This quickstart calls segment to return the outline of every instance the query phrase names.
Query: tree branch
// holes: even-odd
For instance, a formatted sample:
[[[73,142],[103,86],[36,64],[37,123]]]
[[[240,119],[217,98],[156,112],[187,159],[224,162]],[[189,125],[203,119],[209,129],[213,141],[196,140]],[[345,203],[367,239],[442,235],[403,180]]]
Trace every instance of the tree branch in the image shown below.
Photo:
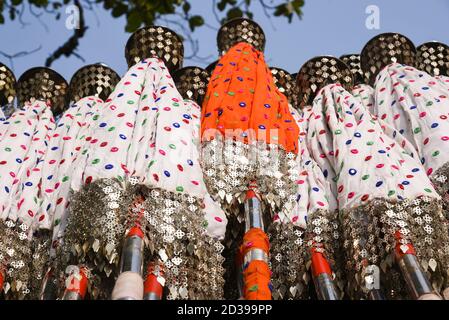
[[[39,47],[30,51],[21,51],[13,54],[9,54],[2,51],[0,51],[0,55],[2,55],[9,60],[10,65],[12,70],[14,71],[14,61],[12,61],[16,58],[24,57],[25,56],[30,55],[38,51],[42,48],[41,45]]]
[[[79,28],[74,29],[74,34],[60,47],[51,54],[47,59],[44,66],[50,67],[52,63],[63,55],[67,57],[74,55],[84,61],[84,60],[79,54],[75,53],[75,51],[79,45],[79,40],[84,36],[86,31],[88,28],[85,24],[83,7],[81,5],[79,0],[74,0],[74,5],[78,6],[79,12]]]

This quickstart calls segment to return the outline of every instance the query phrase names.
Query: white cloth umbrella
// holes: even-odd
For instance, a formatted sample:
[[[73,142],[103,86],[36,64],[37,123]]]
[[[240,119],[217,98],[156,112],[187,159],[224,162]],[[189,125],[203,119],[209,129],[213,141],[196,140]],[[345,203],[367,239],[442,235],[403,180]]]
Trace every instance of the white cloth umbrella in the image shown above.
[[[371,264],[381,266],[386,270],[391,263],[389,256],[396,244],[395,233],[399,230],[403,243],[413,243],[421,262],[433,265],[434,261],[443,266],[447,263],[447,253],[432,249],[436,244],[447,245],[447,236],[442,232],[443,226],[442,213],[438,196],[419,162],[408,154],[404,149],[384,132],[381,126],[362,104],[339,85],[328,85],[321,90],[315,99],[309,123],[308,137],[318,142],[336,174],[337,197],[343,228],[344,248],[346,252],[346,270],[348,274],[348,291],[351,296],[360,296],[361,292],[357,278],[361,280],[366,266]],[[439,280],[442,275],[437,272],[431,275]],[[414,219],[421,215],[431,218],[423,220]]]
[[[25,105],[23,110],[18,110],[6,121],[1,124],[3,136],[0,142],[0,189],[0,208],[2,223],[1,255],[3,264],[7,267],[7,273],[5,290],[22,297],[29,293],[36,282],[31,281],[34,271],[40,264],[45,263],[45,256],[41,255],[32,248],[33,233],[38,230],[36,226],[38,221],[46,220],[46,216],[38,210],[42,202],[41,193],[41,185],[44,173],[42,169],[49,142],[55,126],[51,109],[44,101],[36,101]]]

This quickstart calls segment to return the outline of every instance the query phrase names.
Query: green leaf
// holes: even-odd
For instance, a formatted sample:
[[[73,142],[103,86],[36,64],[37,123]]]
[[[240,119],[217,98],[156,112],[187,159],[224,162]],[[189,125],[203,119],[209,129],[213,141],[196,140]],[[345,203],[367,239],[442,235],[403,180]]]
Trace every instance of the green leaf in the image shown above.
[[[108,10],[108,9],[112,9],[115,3],[115,1],[113,0],[105,0],[103,3],[104,8]]]
[[[128,14],[127,19],[127,24],[125,28],[127,32],[133,32],[135,31],[141,26],[142,22],[142,17],[140,14],[140,12],[135,9]]]
[[[301,8],[302,8],[304,4],[304,0],[294,0],[278,5],[275,9],[273,15],[277,17],[282,16],[287,17],[290,24],[293,18],[293,14],[296,14],[300,19],[302,16],[302,12]]]
[[[48,0],[29,0],[30,3],[33,4],[38,7],[46,7],[48,4]]]
[[[243,17],[243,13],[241,9],[239,7],[235,7],[231,9],[227,12],[227,18],[230,19],[241,17]]]
[[[119,17],[126,13],[128,9],[128,7],[122,3],[117,3],[115,7],[113,8],[112,13],[113,17]]]
[[[273,16],[283,16],[288,14],[288,12],[286,4],[283,4],[276,6],[275,10],[273,14],[275,15]]]
[[[15,6],[19,5],[24,1],[20,0],[11,0],[11,4]]]
[[[185,14],[188,14],[189,10],[190,12],[191,7],[190,3],[186,1],[183,5],[182,8]]]
[[[227,1],[225,0],[221,0],[221,1],[217,3],[217,8],[220,10],[218,11],[223,11],[225,8],[227,4]]]
[[[196,15],[189,18],[189,26],[192,31],[194,31],[195,28],[203,25],[204,24],[204,20],[201,16],[197,15]]]

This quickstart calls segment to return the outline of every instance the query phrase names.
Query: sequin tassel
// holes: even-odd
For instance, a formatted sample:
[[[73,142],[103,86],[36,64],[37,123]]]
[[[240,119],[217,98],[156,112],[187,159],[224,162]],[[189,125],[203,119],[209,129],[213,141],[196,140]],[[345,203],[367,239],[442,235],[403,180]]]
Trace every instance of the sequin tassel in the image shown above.
[[[344,246],[346,257],[346,269],[348,276],[348,291],[351,298],[374,298],[378,294],[370,291],[379,289],[379,283],[385,288],[384,294],[392,298],[407,298],[406,283],[401,280],[400,285],[395,281],[389,281],[393,273],[395,261],[395,249],[399,245],[408,249],[411,243],[416,251],[416,256],[424,272],[423,276],[428,277],[435,292],[439,292],[447,276],[447,271],[449,252],[448,236],[443,231],[445,227],[439,200],[426,197],[422,197],[412,200],[405,200],[395,203],[388,202],[384,199],[375,199],[364,205],[342,211]],[[377,270],[374,278],[371,270]],[[397,237],[398,230],[401,236],[399,241]],[[402,272],[403,276],[407,277],[407,273]],[[432,234],[436,236],[435,240]]]
[[[112,290],[113,280],[119,273],[119,258],[121,254],[121,245],[125,235],[125,231],[132,227],[132,220],[128,222],[127,218],[131,218],[128,213],[136,193],[135,181],[131,179],[127,182],[121,182],[115,179],[101,179],[85,185],[79,192],[71,196],[71,205],[63,241],[58,251],[57,272],[62,275],[67,265],[83,265],[90,269],[92,276],[89,283],[88,292],[93,299],[99,298],[108,299]]]
[[[3,273],[2,281],[4,285],[1,287],[5,299],[24,299],[30,293],[31,283],[30,277],[32,269],[29,263],[32,259],[32,253],[31,246],[28,235],[29,231],[29,227],[25,223],[18,221],[7,220],[0,222],[0,267]]]
[[[222,266],[223,258],[221,254],[223,246],[219,241],[212,238],[206,233],[202,200],[190,195],[170,192],[158,189],[147,189],[144,193],[145,200],[144,204],[146,225],[145,233],[148,239],[149,256],[155,261],[159,261],[163,264],[165,281],[168,292],[167,299],[223,299],[223,276],[224,270]]]

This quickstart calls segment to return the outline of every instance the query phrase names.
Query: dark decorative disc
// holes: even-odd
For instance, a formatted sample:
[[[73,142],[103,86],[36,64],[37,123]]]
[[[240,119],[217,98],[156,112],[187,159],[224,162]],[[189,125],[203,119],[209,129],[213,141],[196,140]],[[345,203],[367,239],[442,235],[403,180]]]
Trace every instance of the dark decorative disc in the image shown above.
[[[215,68],[219,61],[220,60],[217,60],[213,62],[208,65],[205,70],[206,70],[211,76]]]
[[[411,66],[415,66],[415,62],[416,50],[414,44],[406,37],[397,33],[383,33],[371,39],[364,47],[361,53],[361,66],[368,84],[373,86],[379,72],[388,65],[395,62]]]
[[[70,82],[69,91],[70,100],[75,102],[85,97],[91,96],[95,96],[103,100],[106,100],[112,92],[117,84],[120,80],[120,76],[111,68],[103,64],[98,63],[85,66],[76,71]]]
[[[416,62],[416,66],[418,69],[426,72],[433,76],[449,76],[449,46],[445,44],[436,41],[434,42],[428,42],[420,45],[417,49]]]
[[[255,22],[249,19],[243,18],[236,18],[229,21],[222,25],[218,32],[217,37],[217,44],[219,52],[219,55],[222,55],[228,51],[233,46],[240,42],[245,42],[250,44],[256,49],[263,52],[264,50],[266,40],[264,32],[262,28]]]
[[[353,74],[354,82],[355,85],[361,84],[365,82],[363,72],[361,68],[360,59],[360,55],[358,54],[348,54],[346,55],[342,55],[340,58],[343,62],[347,64]]]
[[[299,92],[299,107],[302,108],[305,106],[312,104],[313,100],[320,89],[329,84],[339,83],[347,90],[351,90],[353,86],[353,75],[349,67],[341,60],[335,57],[327,56],[318,56],[307,61],[301,68],[296,78]]]
[[[16,89],[15,91],[16,83],[16,79],[12,71],[4,64],[0,63],[0,106],[4,106],[10,104],[12,104],[14,99],[16,95]]]
[[[297,108],[298,104],[298,88],[296,83],[296,79],[289,73],[283,69],[274,67],[270,67],[270,70],[273,76],[274,82],[277,87],[278,87],[279,91],[285,95],[289,101],[289,102],[293,107]]]
[[[60,115],[66,108],[68,85],[66,81],[60,74],[53,70],[45,67],[35,67],[37,68],[32,68],[23,73],[17,82],[17,94],[19,106],[23,106],[25,102],[27,102],[33,99],[45,101],[50,101],[52,110],[54,115]]]
[[[173,77],[176,86],[178,90],[185,99],[189,99],[194,101],[201,106],[206,93],[208,84],[210,79],[210,74],[205,70],[201,68],[192,66],[193,67],[185,67],[174,72]]]
[[[184,55],[184,48],[182,39],[178,34],[168,28],[160,26],[152,26],[139,29],[132,34],[127,43],[125,49],[125,55],[129,68],[144,59],[156,56],[163,60],[170,72],[172,72],[182,67]]]

